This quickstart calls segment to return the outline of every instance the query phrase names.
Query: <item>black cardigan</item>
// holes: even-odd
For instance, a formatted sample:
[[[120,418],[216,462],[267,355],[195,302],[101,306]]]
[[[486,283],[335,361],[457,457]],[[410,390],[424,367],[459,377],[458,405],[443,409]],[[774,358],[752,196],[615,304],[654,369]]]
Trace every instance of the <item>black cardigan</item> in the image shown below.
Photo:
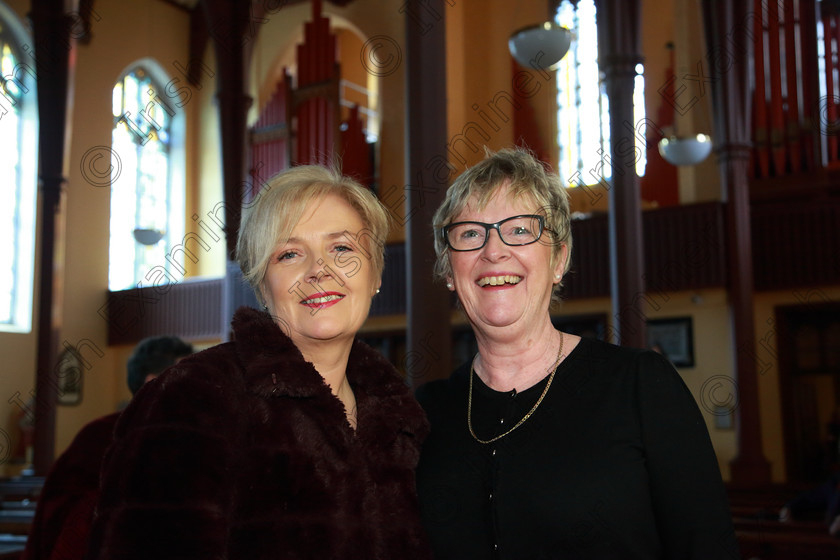
[[[622,559],[735,560],[739,558],[725,491],[703,418],[690,392],[672,366],[659,354],[626,349],[585,338],[559,366],[550,389],[536,412],[516,430],[492,444],[477,443],[467,430],[468,363],[448,379],[427,384],[416,393],[433,426],[418,467],[418,483],[423,519],[437,559]],[[494,392],[475,375],[473,391],[473,426],[478,437],[486,440],[509,429],[530,410],[545,387],[547,379],[519,394]]]
[[[347,422],[344,408],[314,368],[265,313],[240,308],[233,320],[235,340],[188,357],[140,390],[122,416],[104,464],[101,494],[89,549],[89,559],[155,560],[402,559],[429,558],[420,523],[413,477],[420,446],[429,429],[422,411],[393,367],[378,354],[359,341],[353,344],[346,373],[356,396],[358,428],[355,433]]]

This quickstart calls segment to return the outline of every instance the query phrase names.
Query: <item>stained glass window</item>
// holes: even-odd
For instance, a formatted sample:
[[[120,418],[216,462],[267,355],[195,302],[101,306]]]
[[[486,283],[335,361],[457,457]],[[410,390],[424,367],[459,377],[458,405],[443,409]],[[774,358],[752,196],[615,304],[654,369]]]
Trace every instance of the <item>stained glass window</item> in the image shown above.
[[[599,70],[595,0],[580,0],[575,8],[571,2],[564,0],[558,7],[556,22],[572,30],[574,37],[569,52],[562,60],[557,70],[558,90],[558,143],[560,147],[559,166],[561,177],[571,186],[592,185],[611,178],[610,151],[610,120],[608,100]],[[643,68],[641,64],[636,67],[634,95],[634,116],[636,123],[643,124],[645,117]],[[646,163],[646,148],[637,136],[635,145],[642,155],[636,163],[636,173],[643,176]],[[644,127],[638,126],[639,131],[644,135]]]
[[[35,76],[34,68],[21,61],[20,52],[8,29],[8,22],[0,20],[0,176],[2,183],[0,190],[0,297],[0,330],[29,332],[31,325],[33,277],[37,158]]]
[[[173,188],[170,155],[171,122],[175,114],[175,107],[169,99],[160,96],[161,88],[144,68],[138,66],[115,84],[112,97],[112,110],[113,118],[110,234],[109,289],[116,290],[161,283],[160,278],[178,278],[184,269],[170,254],[178,232],[183,230],[183,214],[177,210],[183,208],[183,188]],[[141,243],[137,231],[152,237],[146,244]],[[149,272],[158,267],[166,271],[149,276]]]

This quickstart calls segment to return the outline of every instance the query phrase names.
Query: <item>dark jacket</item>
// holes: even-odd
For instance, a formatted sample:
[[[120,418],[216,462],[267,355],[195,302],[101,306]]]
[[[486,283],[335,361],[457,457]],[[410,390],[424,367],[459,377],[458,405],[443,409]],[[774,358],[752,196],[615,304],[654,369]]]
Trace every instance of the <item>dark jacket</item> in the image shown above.
[[[67,449],[56,461],[51,469],[38,498],[36,512],[24,552],[20,560],[79,560],[84,558],[94,509],[98,496],[100,470],[103,457],[112,440],[114,428],[120,413],[114,413],[92,421],[83,428]]]
[[[420,445],[428,430],[426,419],[403,381],[391,365],[366,345],[355,342],[346,372],[356,397],[358,428],[355,433],[347,422],[344,408],[314,368],[265,313],[243,308],[233,318],[235,340],[188,357],[140,390],[122,416],[104,464],[101,492],[92,534],[89,559],[257,560],[262,559],[398,559],[429,558],[419,519],[414,478]]]

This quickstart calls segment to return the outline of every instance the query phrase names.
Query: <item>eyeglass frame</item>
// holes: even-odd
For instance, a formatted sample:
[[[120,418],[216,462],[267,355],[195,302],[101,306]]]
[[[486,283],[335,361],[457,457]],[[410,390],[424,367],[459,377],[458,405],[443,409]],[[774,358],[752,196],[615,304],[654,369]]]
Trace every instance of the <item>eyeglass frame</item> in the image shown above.
[[[518,215],[509,217],[492,224],[476,221],[468,221],[454,222],[440,228],[441,235],[447,247],[451,250],[457,252],[469,252],[479,250],[485,247],[490,236],[489,231],[495,229],[501,242],[507,246],[516,247],[526,246],[538,242],[542,237],[544,231],[554,234],[556,233],[545,225],[545,217],[540,215],[535,215]],[[508,221],[519,218],[528,218],[537,219],[540,226],[539,235],[532,241],[526,243],[516,244],[507,243],[501,234],[500,225]],[[451,228],[463,224],[476,224],[484,227],[485,231],[484,241],[480,246],[470,249],[455,249],[450,242],[448,236],[448,232]]]

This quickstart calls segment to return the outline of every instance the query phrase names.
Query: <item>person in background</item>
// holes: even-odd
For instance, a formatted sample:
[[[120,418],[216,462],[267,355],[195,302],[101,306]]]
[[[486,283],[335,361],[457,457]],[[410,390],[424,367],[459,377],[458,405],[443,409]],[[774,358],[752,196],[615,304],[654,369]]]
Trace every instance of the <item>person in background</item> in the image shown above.
[[[823,521],[828,528],[828,532],[831,536],[840,537],[840,472],[835,471],[830,474],[821,484],[798,494],[781,508],[778,517],[779,521],[785,523],[797,521]]]
[[[112,442],[114,427],[121,413],[117,412],[95,420],[84,426],[61,456],[56,460],[47,477],[37,503],[36,512],[24,552],[20,560],[80,560],[85,557],[94,508],[98,494],[101,463],[108,447]],[[152,380],[165,369],[194,351],[191,345],[174,336],[157,336],[144,339],[135,348],[127,363],[127,384],[133,396],[148,381]]]
[[[432,381],[420,387],[416,393],[432,425],[423,449],[416,477],[423,519],[437,560],[631,559],[732,560],[740,557],[719,468],[702,415],[680,376],[663,356],[652,351],[624,348],[555,330],[548,309],[569,266],[572,245],[568,196],[559,179],[524,149],[509,149],[492,154],[456,179],[434,217],[437,274],[455,294],[475,333],[479,352],[446,380]]]
[[[105,465],[89,551],[89,559],[225,560],[410,560],[430,557],[420,521],[414,475],[421,444],[429,429],[425,417],[402,376],[380,355],[355,338],[381,285],[388,212],[367,188],[320,165],[290,168],[271,179],[243,215],[237,246],[237,261],[264,309],[239,308],[232,321],[233,340],[198,353],[172,367],[137,395],[121,417]]]

